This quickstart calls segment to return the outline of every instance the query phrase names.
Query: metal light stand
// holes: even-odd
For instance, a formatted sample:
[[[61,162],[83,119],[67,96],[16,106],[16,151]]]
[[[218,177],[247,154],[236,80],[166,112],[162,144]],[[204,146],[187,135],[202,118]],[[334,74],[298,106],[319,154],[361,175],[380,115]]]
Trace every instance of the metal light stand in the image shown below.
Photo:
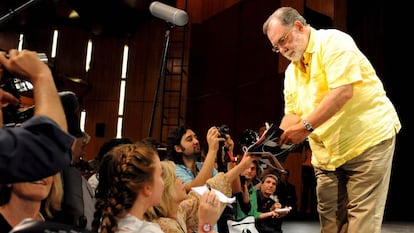
[[[155,94],[154,99],[151,116],[149,129],[148,133],[148,137],[152,136],[153,127],[154,123],[154,119],[156,114],[158,102],[159,94],[161,86],[163,86],[166,69],[166,60],[169,43],[170,37],[169,38],[170,32],[174,27],[174,24],[167,22],[167,29],[165,33],[164,45],[163,49],[162,58],[157,86]]]

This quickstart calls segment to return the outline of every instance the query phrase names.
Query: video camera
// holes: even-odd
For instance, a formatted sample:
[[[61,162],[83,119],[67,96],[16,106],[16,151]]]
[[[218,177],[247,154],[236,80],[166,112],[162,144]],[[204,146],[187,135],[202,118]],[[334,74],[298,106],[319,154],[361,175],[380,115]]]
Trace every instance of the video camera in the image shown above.
[[[33,98],[33,84],[24,77],[20,77],[13,74],[8,71],[3,67],[3,75],[0,80],[0,86],[3,90],[8,92],[21,101],[21,97],[24,96],[29,98]],[[6,127],[13,127],[31,118],[34,114],[34,105],[28,107],[21,104],[17,105],[8,104],[2,108],[3,118],[3,125]],[[39,59],[47,64],[48,60],[46,54],[42,53],[38,53]]]

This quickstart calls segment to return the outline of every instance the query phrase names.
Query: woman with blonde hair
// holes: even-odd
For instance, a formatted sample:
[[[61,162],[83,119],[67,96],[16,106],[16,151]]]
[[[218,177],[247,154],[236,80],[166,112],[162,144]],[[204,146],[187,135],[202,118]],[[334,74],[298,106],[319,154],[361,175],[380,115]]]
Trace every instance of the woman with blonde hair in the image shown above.
[[[183,180],[179,178],[177,178],[176,173],[175,163],[171,161],[161,161],[162,171],[162,175],[165,185],[163,194],[161,198],[161,203],[148,210],[146,213],[148,220],[159,224],[165,233],[183,233],[191,232],[198,229],[198,232],[210,232],[213,225],[200,222],[197,213],[199,206],[201,202],[200,197],[195,191],[190,191],[187,195]],[[213,177],[207,180],[207,186],[213,189],[218,190],[228,197],[231,197],[232,191],[231,184],[239,178],[239,174],[250,165],[253,161],[259,158],[245,154],[239,164],[235,166],[226,173],[220,172]],[[214,198],[212,201],[213,206],[220,203],[220,213],[224,210],[225,204]]]
[[[53,212],[60,210],[63,196],[63,190],[61,178],[61,173],[56,174],[33,182],[23,182],[0,185],[0,233],[7,233],[10,231],[24,219],[34,219],[42,221],[45,221],[45,217],[42,214],[42,203],[44,200],[44,211],[47,215],[46,218],[53,218]]]

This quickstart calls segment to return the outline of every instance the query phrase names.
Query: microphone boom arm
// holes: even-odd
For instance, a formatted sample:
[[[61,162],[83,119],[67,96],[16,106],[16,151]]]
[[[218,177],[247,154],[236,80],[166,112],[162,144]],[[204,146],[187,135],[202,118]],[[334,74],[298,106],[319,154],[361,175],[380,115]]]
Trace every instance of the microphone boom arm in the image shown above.
[[[9,12],[1,17],[0,18],[0,26],[3,23],[7,22],[8,20],[12,19],[15,14],[23,10],[32,4],[40,0],[30,0],[28,1],[22,5],[14,9],[9,9]]]

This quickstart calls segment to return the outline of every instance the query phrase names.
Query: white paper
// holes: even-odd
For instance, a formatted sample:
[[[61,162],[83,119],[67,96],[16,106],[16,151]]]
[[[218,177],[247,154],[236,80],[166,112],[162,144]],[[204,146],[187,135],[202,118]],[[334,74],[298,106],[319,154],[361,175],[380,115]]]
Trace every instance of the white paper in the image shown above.
[[[282,213],[291,212],[289,211],[293,208],[289,207],[285,207],[287,208],[281,208],[274,210],[278,213]]]
[[[230,198],[228,197],[220,191],[212,188],[212,190],[214,190],[216,194],[219,198],[220,202],[227,203],[234,203],[236,199],[235,197]],[[200,195],[201,195],[208,189],[206,185],[202,186],[194,187],[191,189]]]

